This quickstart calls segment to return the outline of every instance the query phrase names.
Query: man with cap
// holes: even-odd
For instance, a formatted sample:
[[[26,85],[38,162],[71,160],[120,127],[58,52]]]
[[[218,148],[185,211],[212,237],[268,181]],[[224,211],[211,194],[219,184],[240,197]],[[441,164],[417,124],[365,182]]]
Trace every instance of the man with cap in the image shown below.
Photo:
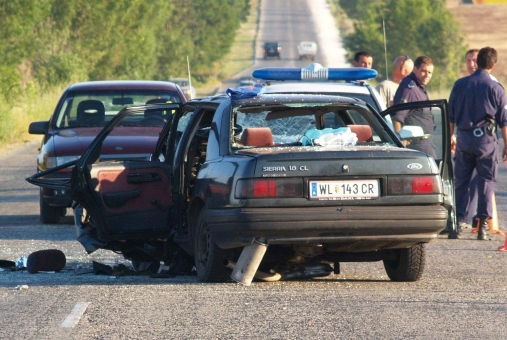
[[[398,88],[394,97],[393,105],[404,103],[423,101],[429,100],[425,87],[431,79],[433,73],[434,67],[432,59],[426,56],[420,56],[414,60],[414,68],[412,72],[402,80]],[[435,130],[436,126],[433,115],[428,107],[422,110],[405,110],[396,112],[391,116],[396,133],[400,131],[403,125],[413,125],[420,126],[428,137],[415,143],[413,141],[410,145],[410,148],[422,151],[437,159],[433,138],[429,135]]]
[[[469,76],[459,79],[455,83],[451,92],[449,101],[450,127],[452,132],[457,127],[457,136],[452,135],[451,144],[455,151],[455,191],[458,222],[462,222],[466,213],[469,198],[467,194],[472,173],[476,170],[478,178],[478,199],[477,216],[479,220],[478,240],[488,240],[489,222],[493,215],[492,198],[495,186],[498,169],[498,139],[495,129],[497,124],[501,128],[504,144],[507,140],[507,99],[504,88],[489,76],[497,61],[497,53],[495,49],[490,47],[484,47],[477,54],[477,70]],[[507,143],[502,150],[503,161],[507,162]]]
[[[387,107],[393,106],[394,96],[398,88],[401,81],[413,71],[414,64],[408,55],[403,56],[399,56],[394,60],[391,78],[385,80],[378,84],[376,88],[380,95],[384,100]]]

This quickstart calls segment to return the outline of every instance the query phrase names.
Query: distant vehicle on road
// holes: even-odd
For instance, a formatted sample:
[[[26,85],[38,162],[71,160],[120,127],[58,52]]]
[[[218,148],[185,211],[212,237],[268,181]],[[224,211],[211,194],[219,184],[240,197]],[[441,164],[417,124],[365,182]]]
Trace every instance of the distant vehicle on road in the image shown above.
[[[317,45],[315,42],[309,41],[301,41],[297,46],[299,56],[299,60],[306,59],[310,59],[313,61],[317,52]]]
[[[180,87],[182,91],[185,95],[186,99],[189,100],[196,98],[196,91],[194,87],[190,85],[188,78],[172,78],[168,81],[174,83]]]
[[[282,49],[278,42],[270,41],[272,42],[267,42],[264,44],[263,51],[263,58],[266,59],[269,57],[277,57],[279,60],[281,57],[281,49]]]
[[[79,158],[102,128],[124,107],[158,103],[186,103],[185,95],[175,84],[159,81],[98,81],[72,84],[64,91],[49,121],[32,122],[29,127],[29,134],[39,134],[44,136],[37,157],[37,168],[39,172],[56,167]],[[131,116],[103,143],[101,159],[144,160],[149,159],[165,122],[172,117],[172,112],[159,111],[151,114],[140,113]],[[66,208],[71,207],[73,201],[67,191],[48,188],[40,188],[40,219],[42,223],[57,223],[66,213]],[[64,167],[51,176],[63,180],[70,179],[70,169]]]

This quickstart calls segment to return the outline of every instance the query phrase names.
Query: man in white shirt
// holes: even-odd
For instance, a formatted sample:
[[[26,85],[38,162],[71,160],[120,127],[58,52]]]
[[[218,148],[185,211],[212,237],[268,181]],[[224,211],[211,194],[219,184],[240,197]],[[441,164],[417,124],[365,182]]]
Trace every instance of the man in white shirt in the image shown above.
[[[393,64],[393,68],[391,78],[384,81],[378,84],[376,88],[380,95],[384,100],[388,108],[393,105],[394,96],[401,80],[410,74],[413,70],[414,66],[413,62],[408,55],[404,56],[400,56],[396,58]]]

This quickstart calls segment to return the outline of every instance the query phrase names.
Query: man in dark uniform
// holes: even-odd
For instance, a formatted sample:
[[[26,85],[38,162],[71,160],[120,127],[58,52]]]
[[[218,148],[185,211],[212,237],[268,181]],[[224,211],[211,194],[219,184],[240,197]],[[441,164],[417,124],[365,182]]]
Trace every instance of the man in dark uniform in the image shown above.
[[[463,221],[459,223],[460,230],[471,227],[473,223],[475,228],[477,226],[473,222],[477,212],[478,197],[477,192],[477,174],[474,170],[469,185],[469,195],[467,211],[464,217],[463,216]],[[466,52],[465,56],[466,66],[469,75],[473,74],[477,69],[477,56],[480,49],[471,49]],[[453,155],[455,150],[452,150]]]
[[[496,123],[501,128],[504,144],[507,140],[507,100],[505,91],[501,85],[490,77],[490,73],[497,61],[497,51],[489,46],[480,50],[477,57],[477,69],[472,75],[456,80],[450,95],[449,103],[451,131],[457,126],[457,139],[454,135],[451,139],[451,144],[455,149],[455,190],[457,214],[460,223],[463,219],[467,209],[469,184],[474,168],[478,176],[478,199],[477,216],[479,220],[478,240],[488,240],[489,222],[492,217],[492,195],[494,191],[498,169],[498,140],[495,130]],[[503,161],[507,162],[507,144],[503,148],[502,155]]]
[[[404,78],[401,82],[396,92],[393,103],[394,105],[404,103],[423,101],[429,100],[425,87],[431,79],[434,67],[432,60],[426,56],[420,56],[414,60],[414,68],[411,74]],[[396,131],[400,131],[403,125],[416,125],[421,127],[427,136],[435,130],[436,126],[430,108],[421,110],[409,110],[399,111],[392,115],[393,124]],[[431,135],[429,137],[418,142],[410,144],[410,148],[422,151],[436,159],[435,145]]]

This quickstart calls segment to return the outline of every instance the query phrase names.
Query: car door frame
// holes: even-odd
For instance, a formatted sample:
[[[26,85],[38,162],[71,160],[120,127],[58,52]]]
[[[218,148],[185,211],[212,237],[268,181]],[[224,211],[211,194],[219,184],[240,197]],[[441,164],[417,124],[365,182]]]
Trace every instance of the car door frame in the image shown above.
[[[390,114],[398,111],[431,107],[437,107],[441,109],[442,134],[443,146],[442,158],[441,160],[437,160],[441,178],[444,194],[444,206],[449,212],[446,229],[444,231],[449,233],[447,238],[454,239],[458,238],[458,231],[455,198],[455,193],[454,176],[450,141],[451,139],[450,123],[448,111],[448,104],[446,99],[441,99],[437,100],[433,100],[416,102],[399,104],[390,107],[380,113],[384,118]]]
[[[186,172],[188,164],[187,154],[191,144],[198,134],[199,128],[205,114],[213,110],[213,121],[208,131],[208,141],[210,140],[209,135],[216,137],[220,136],[217,125],[214,119],[221,102],[205,101],[199,102],[189,102],[184,105],[178,114],[174,118],[168,138],[168,149],[172,149],[174,153],[169,161],[171,164],[172,173],[171,184],[172,196],[174,204],[175,230],[175,234],[174,238],[176,242],[190,253],[193,251],[191,248],[193,237],[192,219],[196,217],[193,213],[196,203],[194,201],[196,197],[195,193],[187,198],[189,188],[184,184],[188,181]],[[181,116],[192,109],[193,113],[184,130],[178,137],[178,126]],[[217,158],[220,140],[215,140],[210,143],[215,151],[210,153],[210,146],[208,145],[206,152],[206,161],[211,153],[211,158]],[[198,195],[201,200],[205,198]],[[190,197],[190,201],[186,200]]]

